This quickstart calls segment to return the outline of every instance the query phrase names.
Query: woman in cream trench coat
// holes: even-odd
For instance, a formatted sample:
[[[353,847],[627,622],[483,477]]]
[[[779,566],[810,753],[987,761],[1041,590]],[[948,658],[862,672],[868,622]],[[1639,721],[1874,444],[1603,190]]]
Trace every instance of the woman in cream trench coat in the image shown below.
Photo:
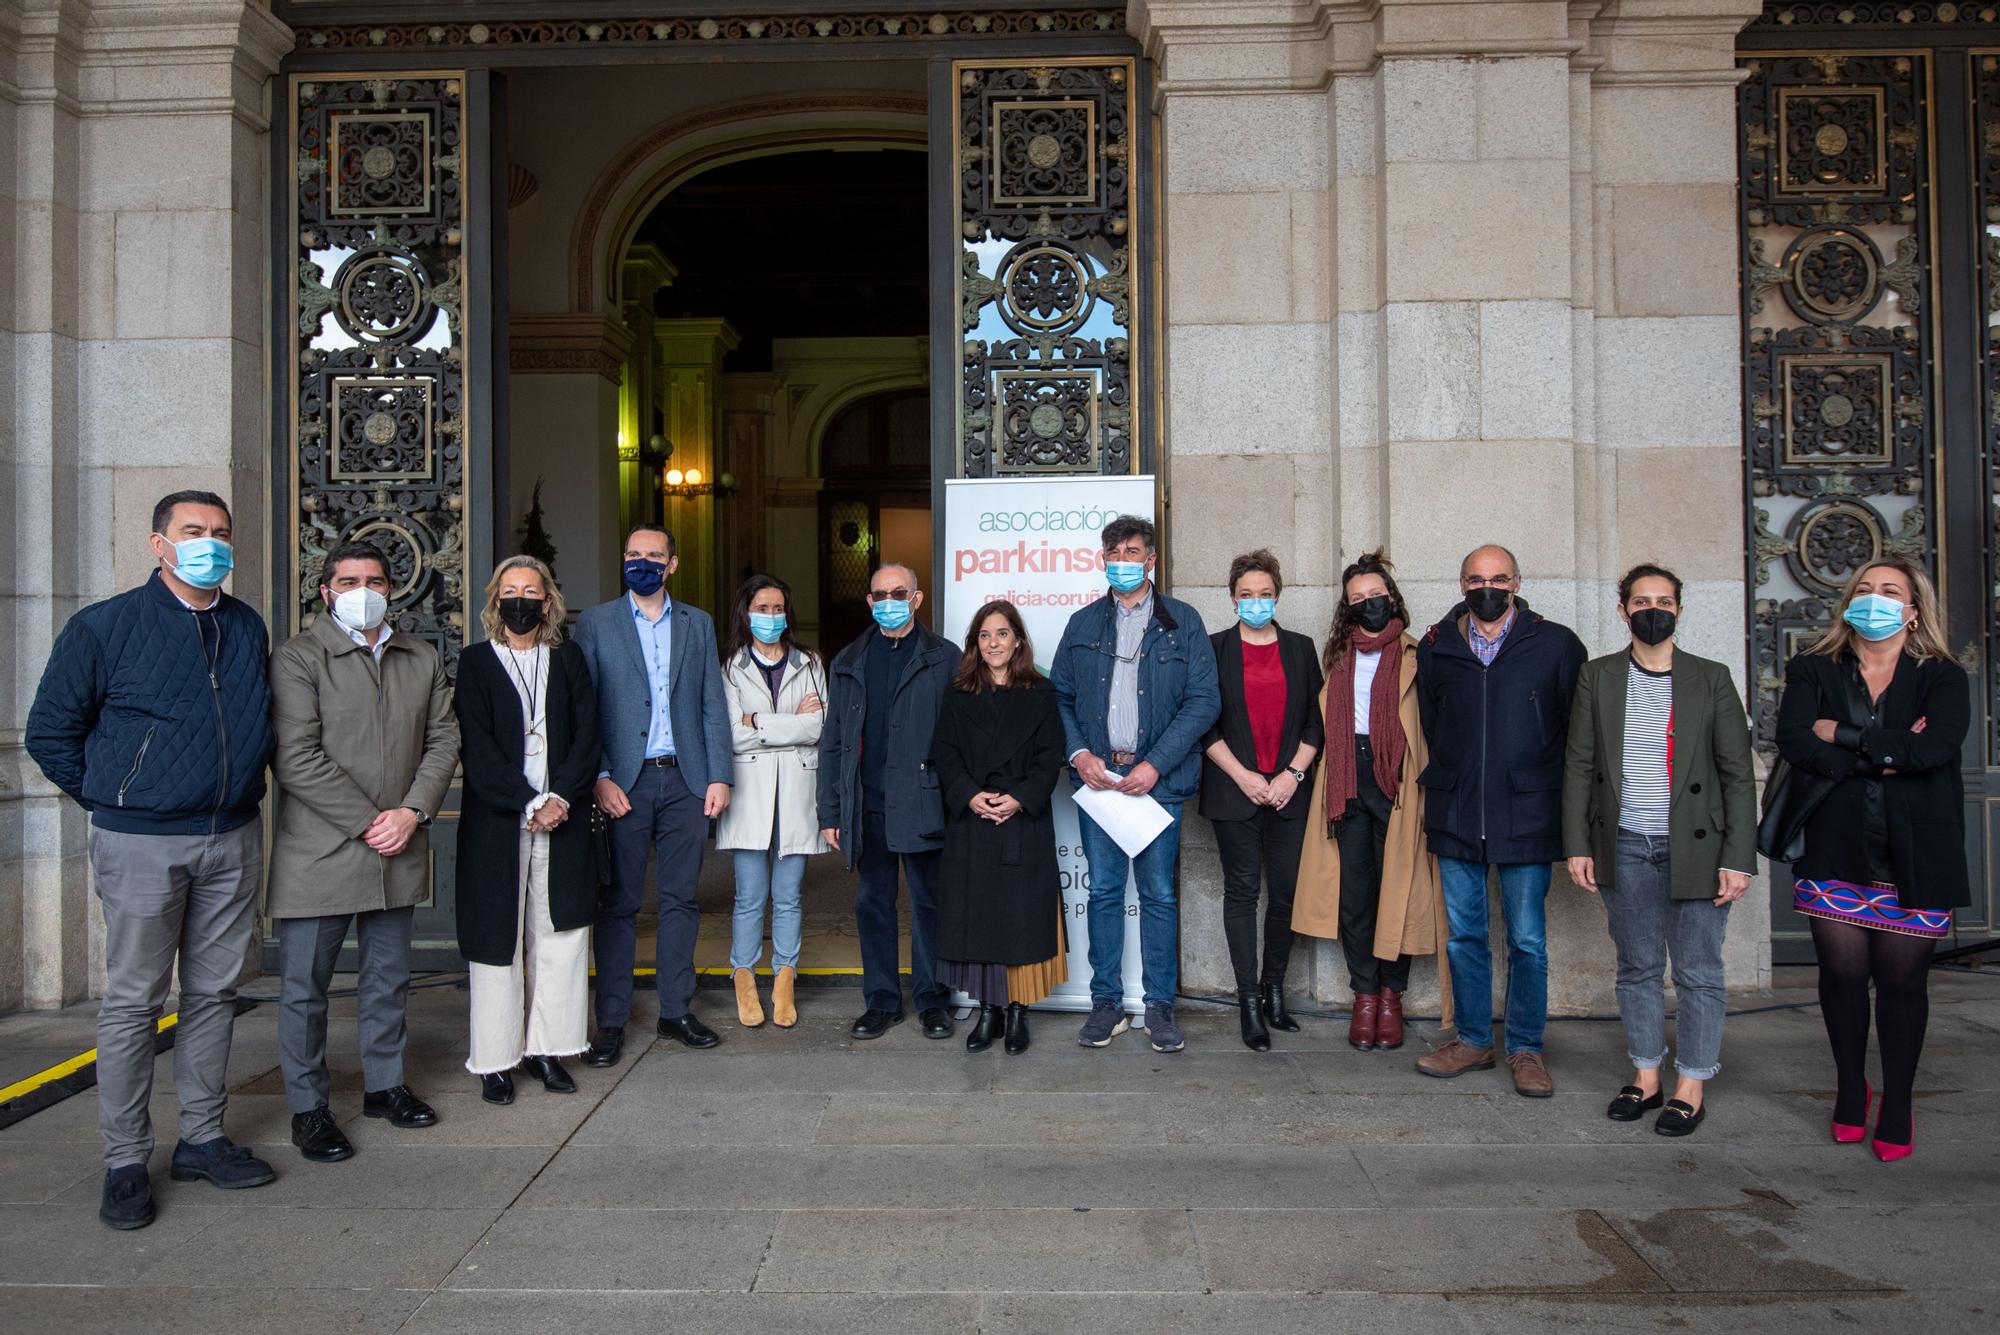
[[[1416,779],[1429,760],[1415,689],[1417,660],[1415,640],[1403,633],[1399,712],[1406,748],[1394,810],[1388,825],[1373,953],[1379,959],[1392,960],[1403,954],[1443,956],[1448,935],[1436,858],[1429,852],[1424,834],[1423,791]],[[1326,765],[1317,769],[1294,901],[1293,932],[1328,939],[1339,938],[1340,864],[1338,849],[1325,813]],[[1452,1020],[1449,970],[1439,968],[1444,1025]],[[1324,691],[1320,703],[1323,711],[1330,707]]]
[[[764,1013],[756,992],[754,971],[762,952],[764,900],[771,900],[773,1022],[785,1029],[796,1023],[794,988],[801,935],[801,888],[805,856],[831,851],[820,835],[817,805],[817,772],[826,690],[824,666],[816,656],[793,642],[788,625],[790,590],[772,576],[755,576],[738,593],[723,672],[734,746],[734,785],[730,803],[717,823],[716,848],[735,852],[736,893],[732,933],[731,964],[741,1023],[753,1027],[763,1023]],[[775,638],[766,643],[751,632],[753,614],[759,627]]]

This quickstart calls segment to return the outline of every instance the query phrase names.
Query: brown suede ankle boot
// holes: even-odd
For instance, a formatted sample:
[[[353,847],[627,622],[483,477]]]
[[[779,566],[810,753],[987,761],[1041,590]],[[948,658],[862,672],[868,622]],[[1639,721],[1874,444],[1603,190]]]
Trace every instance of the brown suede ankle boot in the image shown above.
[[[794,995],[796,971],[792,966],[782,966],[777,970],[773,988],[772,1003],[772,1021],[779,1028],[791,1028],[798,1023]]]
[[[744,968],[734,970],[733,979],[740,1024],[747,1028],[759,1027],[765,1022],[765,1016],[758,996],[754,971]]]

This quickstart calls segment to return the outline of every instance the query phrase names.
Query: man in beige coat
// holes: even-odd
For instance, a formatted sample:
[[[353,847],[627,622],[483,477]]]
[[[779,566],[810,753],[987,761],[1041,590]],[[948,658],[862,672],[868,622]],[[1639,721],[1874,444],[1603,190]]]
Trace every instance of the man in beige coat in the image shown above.
[[[268,912],[275,921],[280,944],[280,1055],[294,1143],[309,1162],[335,1162],[354,1152],[329,1110],[326,1047],[327,991],[341,946],[351,926],[359,943],[358,1014],[364,1078],[363,1113],[406,1129],[434,1125],[437,1115],[404,1084],[405,1010],[414,906],[426,897],[429,882],[428,827],[443,802],[457,766],[460,738],[442,662],[432,646],[387,627],[388,565],[379,549],[351,542],[331,551],[323,564],[320,592],[329,610],[274,652],[271,668],[273,726],[278,741],[273,767],[281,792],[269,881]]]

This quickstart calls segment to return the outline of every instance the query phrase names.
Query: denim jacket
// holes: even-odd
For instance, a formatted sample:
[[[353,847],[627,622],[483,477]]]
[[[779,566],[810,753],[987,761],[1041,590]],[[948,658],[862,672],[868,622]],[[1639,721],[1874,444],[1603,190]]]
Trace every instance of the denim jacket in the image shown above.
[[[1197,611],[1155,590],[1153,617],[1141,641],[1138,679],[1139,739],[1135,754],[1161,774],[1152,796],[1165,805],[1193,799],[1199,788],[1201,739],[1220,714],[1220,697],[1213,649]],[[1070,756],[1084,749],[1109,762],[1108,722],[1110,685],[1116,650],[1115,599],[1108,595],[1074,613],[1066,627],[1050,672]]]

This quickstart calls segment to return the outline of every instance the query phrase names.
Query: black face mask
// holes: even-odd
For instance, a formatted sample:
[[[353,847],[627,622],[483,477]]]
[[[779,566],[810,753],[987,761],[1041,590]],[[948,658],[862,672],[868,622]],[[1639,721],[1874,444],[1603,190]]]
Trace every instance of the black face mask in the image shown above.
[[[1649,646],[1654,646],[1664,642],[1675,633],[1677,617],[1673,611],[1657,608],[1647,608],[1629,613],[1629,625],[1635,639]]]
[[[1482,586],[1466,592],[1465,601],[1472,615],[1481,622],[1490,624],[1501,620],[1508,610],[1510,594],[1507,590],[1488,586]]]
[[[502,623],[515,634],[526,634],[543,624],[545,605],[543,598],[500,598],[497,608]]]
[[[1393,618],[1392,600],[1387,595],[1377,595],[1349,605],[1349,610],[1358,625],[1371,634],[1381,632]]]

